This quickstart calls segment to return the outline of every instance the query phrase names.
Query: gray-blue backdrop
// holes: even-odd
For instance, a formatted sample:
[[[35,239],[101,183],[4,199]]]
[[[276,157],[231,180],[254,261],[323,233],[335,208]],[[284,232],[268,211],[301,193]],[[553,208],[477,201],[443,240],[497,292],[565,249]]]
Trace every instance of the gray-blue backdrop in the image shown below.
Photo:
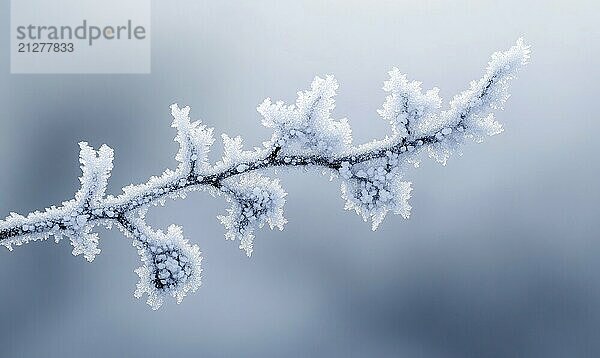
[[[334,74],[341,83],[335,116],[349,118],[357,143],[385,135],[388,128],[376,113],[383,100],[382,83],[393,65],[424,83],[425,87],[439,86],[446,100],[480,76],[491,52],[511,46],[522,34],[533,46],[532,63],[514,84],[506,110],[498,114],[507,131],[481,145],[468,145],[463,156],[442,167],[429,160],[407,175],[414,183],[413,216],[409,221],[390,215],[375,234],[354,213],[344,212],[338,183],[317,174],[286,172],[278,174],[289,193],[286,214],[290,221],[284,232],[259,231],[252,259],[247,259],[234,243],[225,241],[215,216],[225,210],[227,203],[202,192],[150,212],[149,219],[156,228],[177,222],[204,253],[204,286],[178,306],[169,301],[158,313],[133,297],[138,259],[134,247],[116,231],[102,230],[101,254],[92,265],[71,256],[69,243],[35,243],[0,255],[0,357],[426,357],[600,357],[600,252],[598,114],[600,35],[598,1],[292,1],[152,1],[152,75],[9,75],[9,0],[0,2],[0,176],[0,216],[13,211],[24,213],[69,199],[78,187],[78,140],[110,145],[117,151],[110,192],[174,166],[175,145],[168,107],[173,102],[191,105],[193,116],[215,127],[217,133],[241,134],[249,145],[256,145],[269,136],[254,108],[267,96],[293,102],[297,90],[307,87],[315,74]]]

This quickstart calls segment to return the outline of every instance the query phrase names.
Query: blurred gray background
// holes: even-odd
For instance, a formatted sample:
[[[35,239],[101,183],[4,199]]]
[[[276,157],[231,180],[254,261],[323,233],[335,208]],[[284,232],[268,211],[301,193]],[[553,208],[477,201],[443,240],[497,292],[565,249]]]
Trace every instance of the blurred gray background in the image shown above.
[[[600,44],[597,1],[274,1],[152,1],[152,75],[9,75],[9,0],[0,1],[0,168],[0,216],[13,211],[24,213],[69,199],[78,188],[78,141],[86,140],[95,146],[106,143],[115,148],[116,156],[110,191],[117,194],[125,184],[141,182],[175,163],[168,105],[175,102],[192,106],[192,114],[221,132],[243,136],[249,145],[256,145],[269,136],[254,108],[267,96],[293,102],[296,91],[307,87],[315,74],[335,74],[341,85],[335,115],[350,118],[356,144],[383,136],[389,128],[375,113],[385,98],[380,86],[393,65],[424,83],[424,88],[439,86],[446,100],[480,76],[492,51],[509,48],[520,35],[533,45],[532,63],[515,82],[505,111],[498,114],[507,131],[481,145],[468,145],[463,156],[442,167],[428,159],[406,177],[414,182],[412,219],[389,216],[375,233],[353,213],[343,211],[338,183],[316,174],[288,172],[278,174],[289,193],[286,214],[290,222],[284,232],[259,231],[252,259],[247,259],[234,243],[226,241],[215,216],[225,210],[226,202],[201,192],[151,211],[149,220],[156,228],[177,222],[204,253],[204,286],[180,305],[169,302],[157,313],[131,295],[137,279],[138,254],[117,230],[100,232],[102,253],[91,265],[72,255],[69,243],[34,243],[0,255],[0,357],[440,357],[600,357],[600,249],[598,132],[597,114]],[[213,159],[218,158],[221,148],[216,144]]]

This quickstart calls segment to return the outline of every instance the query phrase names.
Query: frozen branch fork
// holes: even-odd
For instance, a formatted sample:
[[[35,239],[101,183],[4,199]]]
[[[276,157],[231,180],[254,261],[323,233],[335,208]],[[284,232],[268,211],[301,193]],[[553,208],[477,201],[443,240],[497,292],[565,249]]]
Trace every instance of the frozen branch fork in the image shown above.
[[[277,167],[304,167],[317,169],[340,179],[342,196],[346,209],[355,211],[366,221],[370,219],[375,231],[389,210],[408,219],[410,212],[411,183],[402,180],[406,168],[418,164],[419,154],[424,151],[443,165],[454,152],[460,154],[460,145],[468,138],[480,143],[485,137],[500,133],[503,129],[490,112],[501,107],[508,97],[508,85],[520,68],[529,62],[529,49],[520,38],[508,51],[494,53],[482,78],[471,83],[469,88],[451,100],[447,109],[442,110],[437,87],[423,93],[420,82],[410,81],[394,67],[383,88],[387,95],[378,115],[391,124],[391,132],[386,138],[358,146],[352,144],[351,129],[346,120],[331,118],[338,84],[333,77],[315,78],[310,89],[299,93],[295,106],[266,99],[258,108],[264,126],[273,129],[272,137],[260,147],[250,151],[243,150],[242,138],[223,135],[224,153],[222,160],[214,164],[208,163],[207,154],[214,142],[213,129],[190,119],[190,108],[171,105],[172,126],[178,131],[175,139],[180,145],[176,158],[178,165],[175,170],[166,170],[162,175],[150,178],[146,183],[123,188],[123,193],[117,196],[106,195],[107,184],[113,167],[113,150],[104,144],[97,151],[84,142],[80,142],[81,186],[74,198],[40,212],[34,212],[24,216],[12,213],[0,223],[0,243],[9,248],[37,240],[69,238],[73,246],[73,255],[82,255],[91,262],[100,251],[95,226],[118,227],[133,243],[141,256],[142,266],[136,270],[140,278],[135,297],[148,293],[148,304],[155,309],[160,307],[165,296],[174,296],[179,303],[188,292],[196,290],[201,284],[201,258],[198,246],[190,244],[184,237],[180,227],[172,225],[165,231],[155,230],[146,225],[145,215],[150,206],[162,204],[168,198],[184,198],[189,191],[208,190],[214,195],[224,195],[231,205],[226,214],[218,217],[225,227],[225,238],[239,241],[239,246],[249,257],[253,252],[254,230],[265,225],[282,230],[287,221],[282,214],[286,194],[278,180],[259,174],[265,169]]]

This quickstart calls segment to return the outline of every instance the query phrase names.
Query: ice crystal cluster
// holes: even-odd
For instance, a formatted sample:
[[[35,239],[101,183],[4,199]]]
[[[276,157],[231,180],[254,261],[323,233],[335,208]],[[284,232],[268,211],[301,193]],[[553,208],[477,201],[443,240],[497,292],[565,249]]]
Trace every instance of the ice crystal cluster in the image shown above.
[[[346,119],[336,120],[331,118],[331,112],[334,108],[334,99],[338,86],[337,82],[332,76],[328,76],[324,79],[317,77],[313,80],[310,90],[299,92],[295,105],[285,105],[281,100],[274,103],[268,98],[256,109],[263,117],[262,125],[275,130],[269,145],[276,145],[281,147],[284,153],[299,154],[321,154],[328,155],[345,153],[350,147],[352,140],[350,127]]]
[[[365,221],[370,220],[373,230],[377,229],[389,211],[408,219],[410,212],[411,183],[403,179],[407,168],[418,165],[421,151],[444,165],[452,154],[460,154],[461,144],[469,139],[479,142],[502,131],[502,127],[494,118],[492,111],[501,108],[508,97],[507,87],[520,68],[529,62],[529,49],[520,38],[508,51],[494,53],[482,78],[471,83],[468,89],[453,98],[444,110],[437,87],[423,92],[420,82],[410,80],[395,67],[382,87],[387,94],[379,114],[391,127],[390,135],[363,145],[354,145],[348,120],[332,118],[338,84],[332,76],[316,77],[309,90],[300,92],[294,105],[267,99],[256,109],[263,116],[262,124],[273,131],[271,138],[252,150],[244,150],[242,138],[222,135],[224,150],[223,158],[214,164],[209,162],[208,153],[215,141],[212,128],[190,118],[190,108],[171,105],[171,112],[179,150],[175,156],[178,166],[150,178],[146,183],[128,186],[117,196],[106,195],[107,184],[113,167],[113,150],[104,144],[97,151],[84,142],[80,143],[81,186],[72,199],[55,206],[23,216],[13,213],[0,223],[0,243],[12,250],[13,246],[53,237],[57,242],[64,237],[70,238],[74,255],[81,255],[90,262],[100,253],[98,234],[93,231],[98,224],[111,228],[114,224],[130,239],[140,255],[142,266],[135,270],[140,279],[135,292],[136,297],[147,296],[147,304],[157,310],[167,296],[173,296],[179,304],[187,293],[196,291],[201,286],[202,260],[198,246],[190,244],[179,226],[171,225],[166,232],[150,228],[144,216],[150,207],[164,204],[166,199],[184,198],[190,191],[207,190],[215,196],[224,196],[231,205],[225,214],[218,217],[225,229],[225,238],[239,241],[239,247],[249,257],[254,251],[255,230],[266,225],[281,230],[287,222],[283,214],[286,194],[278,179],[266,176],[268,169],[283,167],[313,168],[339,179],[346,209],[356,211]]]
[[[245,251],[247,256],[251,256],[253,249],[254,229],[263,227],[267,222],[272,230],[275,226],[281,230],[287,221],[283,215],[283,209],[286,193],[280,185],[278,179],[271,179],[256,173],[250,173],[236,180],[227,179],[224,191],[229,192],[228,199],[232,204],[232,208],[228,209],[228,215],[218,217],[227,230],[225,237],[231,240],[239,239],[240,243],[239,248]]]
[[[164,296],[170,295],[176,298],[178,304],[182,301],[188,291],[194,292],[201,286],[201,260],[200,251],[197,245],[190,245],[183,235],[181,227],[170,225],[166,233],[160,231],[154,232],[143,223],[139,222],[137,227],[141,228],[134,235],[134,244],[138,249],[143,265],[135,270],[141,279],[134,294],[139,299],[144,293],[148,294],[147,302],[153,309],[157,309],[162,305]]]

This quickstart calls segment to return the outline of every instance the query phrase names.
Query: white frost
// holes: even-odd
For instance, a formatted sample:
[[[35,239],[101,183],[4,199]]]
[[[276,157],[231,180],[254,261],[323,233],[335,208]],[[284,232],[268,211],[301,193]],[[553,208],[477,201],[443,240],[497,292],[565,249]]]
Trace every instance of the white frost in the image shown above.
[[[324,78],[315,77],[310,90],[299,92],[295,105],[286,105],[280,101],[273,103],[269,97],[256,109],[263,117],[263,125],[274,130],[272,142],[282,147],[283,153],[300,154],[322,154],[329,155],[342,153],[349,148],[352,141],[351,130],[346,118],[338,120],[331,118],[331,113],[335,106],[334,97],[339,85],[332,75]]]
[[[434,115],[440,107],[442,100],[439,95],[439,88],[433,88],[424,93],[421,91],[421,82],[415,81],[408,81],[406,75],[401,73],[398,68],[394,68],[389,73],[390,79],[384,82],[384,91],[390,93],[386,98],[382,109],[378,110],[379,115],[385,120],[390,123],[395,134],[402,138],[414,138],[420,121]]]
[[[153,231],[148,228],[142,228],[140,236],[135,240],[134,244],[138,249],[143,265],[134,271],[139,275],[140,280],[134,293],[134,297],[141,298],[145,292],[148,296],[147,302],[155,311],[163,304],[165,296],[173,296],[179,304],[189,292],[195,292],[201,285],[201,276],[202,270],[201,265],[202,257],[198,246],[189,244],[188,240],[184,239],[181,227],[170,225],[166,233],[159,231]],[[138,223],[138,226],[143,227],[144,223]]]
[[[81,185],[74,198],[40,212],[36,211],[25,216],[13,213],[0,222],[0,243],[8,248],[37,240],[70,238],[74,255],[82,255],[91,262],[100,251],[95,226],[116,224],[127,236],[132,237],[144,264],[136,270],[140,278],[135,294],[138,298],[148,293],[148,302],[155,310],[161,305],[165,296],[174,296],[179,303],[187,293],[195,291],[201,284],[201,260],[199,248],[185,240],[180,227],[170,226],[166,233],[151,230],[143,219],[150,205],[164,205],[166,199],[184,198],[189,191],[208,189],[213,195],[225,194],[231,205],[226,214],[218,217],[225,227],[227,239],[239,240],[241,249],[249,256],[253,253],[254,231],[266,224],[282,229],[287,220],[282,216],[286,194],[277,180],[262,176],[258,172],[263,169],[301,166],[307,168],[315,168],[340,179],[346,209],[355,210],[365,221],[371,219],[373,229],[377,229],[389,210],[408,219],[410,212],[411,183],[401,180],[410,166],[418,166],[421,152],[425,152],[444,165],[450,156],[460,154],[462,145],[467,139],[480,142],[486,137],[502,132],[502,125],[495,120],[492,111],[501,108],[508,97],[508,86],[521,67],[529,62],[530,48],[520,39],[508,51],[494,53],[482,78],[471,82],[469,88],[451,100],[447,109],[441,111],[441,100],[437,87],[423,93],[420,82],[411,81],[395,67],[383,87],[388,96],[378,114],[392,125],[392,133],[384,138],[353,147],[350,127],[345,119],[331,118],[338,84],[332,76],[316,77],[308,91],[299,92],[294,106],[266,99],[258,108],[265,126],[274,132],[262,147],[244,151],[242,138],[223,135],[224,152],[222,160],[211,166],[206,156],[214,142],[213,129],[191,120],[189,107],[171,106],[172,126],[178,131],[174,141],[179,143],[176,170],[166,169],[160,176],[153,176],[143,184],[126,186],[121,194],[115,197],[105,194],[113,165],[113,150],[104,144],[97,151],[84,142],[80,143]]]
[[[76,256],[82,254],[90,263],[100,253],[98,235],[91,232],[95,224],[88,222],[89,214],[83,214],[86,210],[99,206],[104,198],[111,172],[113,168],[113,162],[114,154],[112,149],[103,144],[97,152],[85,142],[79,143],[80,149],[80,159],[82,174],[80,178],[81,186],[80,190],[76,193],[74,202],[66,207],[70,207],[70,212],[61,219],[68,224],[63,234],[69,238],[73,247],[72,254]]]
[[[372,223],[372,229],[376,230],[386,216],[387,212],[391,211],[406,218],[410,216],[411,207],[408,202],[412,188],[411,183],[402,181],[397,164],[397,159],[392,156],[386,158],[353,165],[345,162],[340,171],[343,181],[341,186],[342,198],[346,200],[345,209],[354,211],[362,217],[364,221],[371,219]]]
[[[187,172],[192,164],[194,165],[194,172],[198,175],[205,173],[209,168],[207,157],[211,146],[214,142],[213,132],[213,128],[208,128],[201,124],[201,120],[192,122],[189,117],[190,107],[179,108],[176,103],[171,106],[171,113],[173,117],[172,127],[177,128],[177,134],[174,140],[179,143],[180,147],[175,159],[180,162],[183,170]]]
[[[240,249],[244,250],[249,258],[253,251],[254,230],[268,224],[272,230],[276,227],[282,230],[287,221],[283,216],[283,209],[286,194],[280,185],[278,179],[274,180],[255,173],[249,173],[238,179],[226,179],[224,191],[228,194],[227,199],[233,204],[228,210],[228,215],[223,215],[218,217],[227,230],[225,235],[228,240],[240,240]]]

